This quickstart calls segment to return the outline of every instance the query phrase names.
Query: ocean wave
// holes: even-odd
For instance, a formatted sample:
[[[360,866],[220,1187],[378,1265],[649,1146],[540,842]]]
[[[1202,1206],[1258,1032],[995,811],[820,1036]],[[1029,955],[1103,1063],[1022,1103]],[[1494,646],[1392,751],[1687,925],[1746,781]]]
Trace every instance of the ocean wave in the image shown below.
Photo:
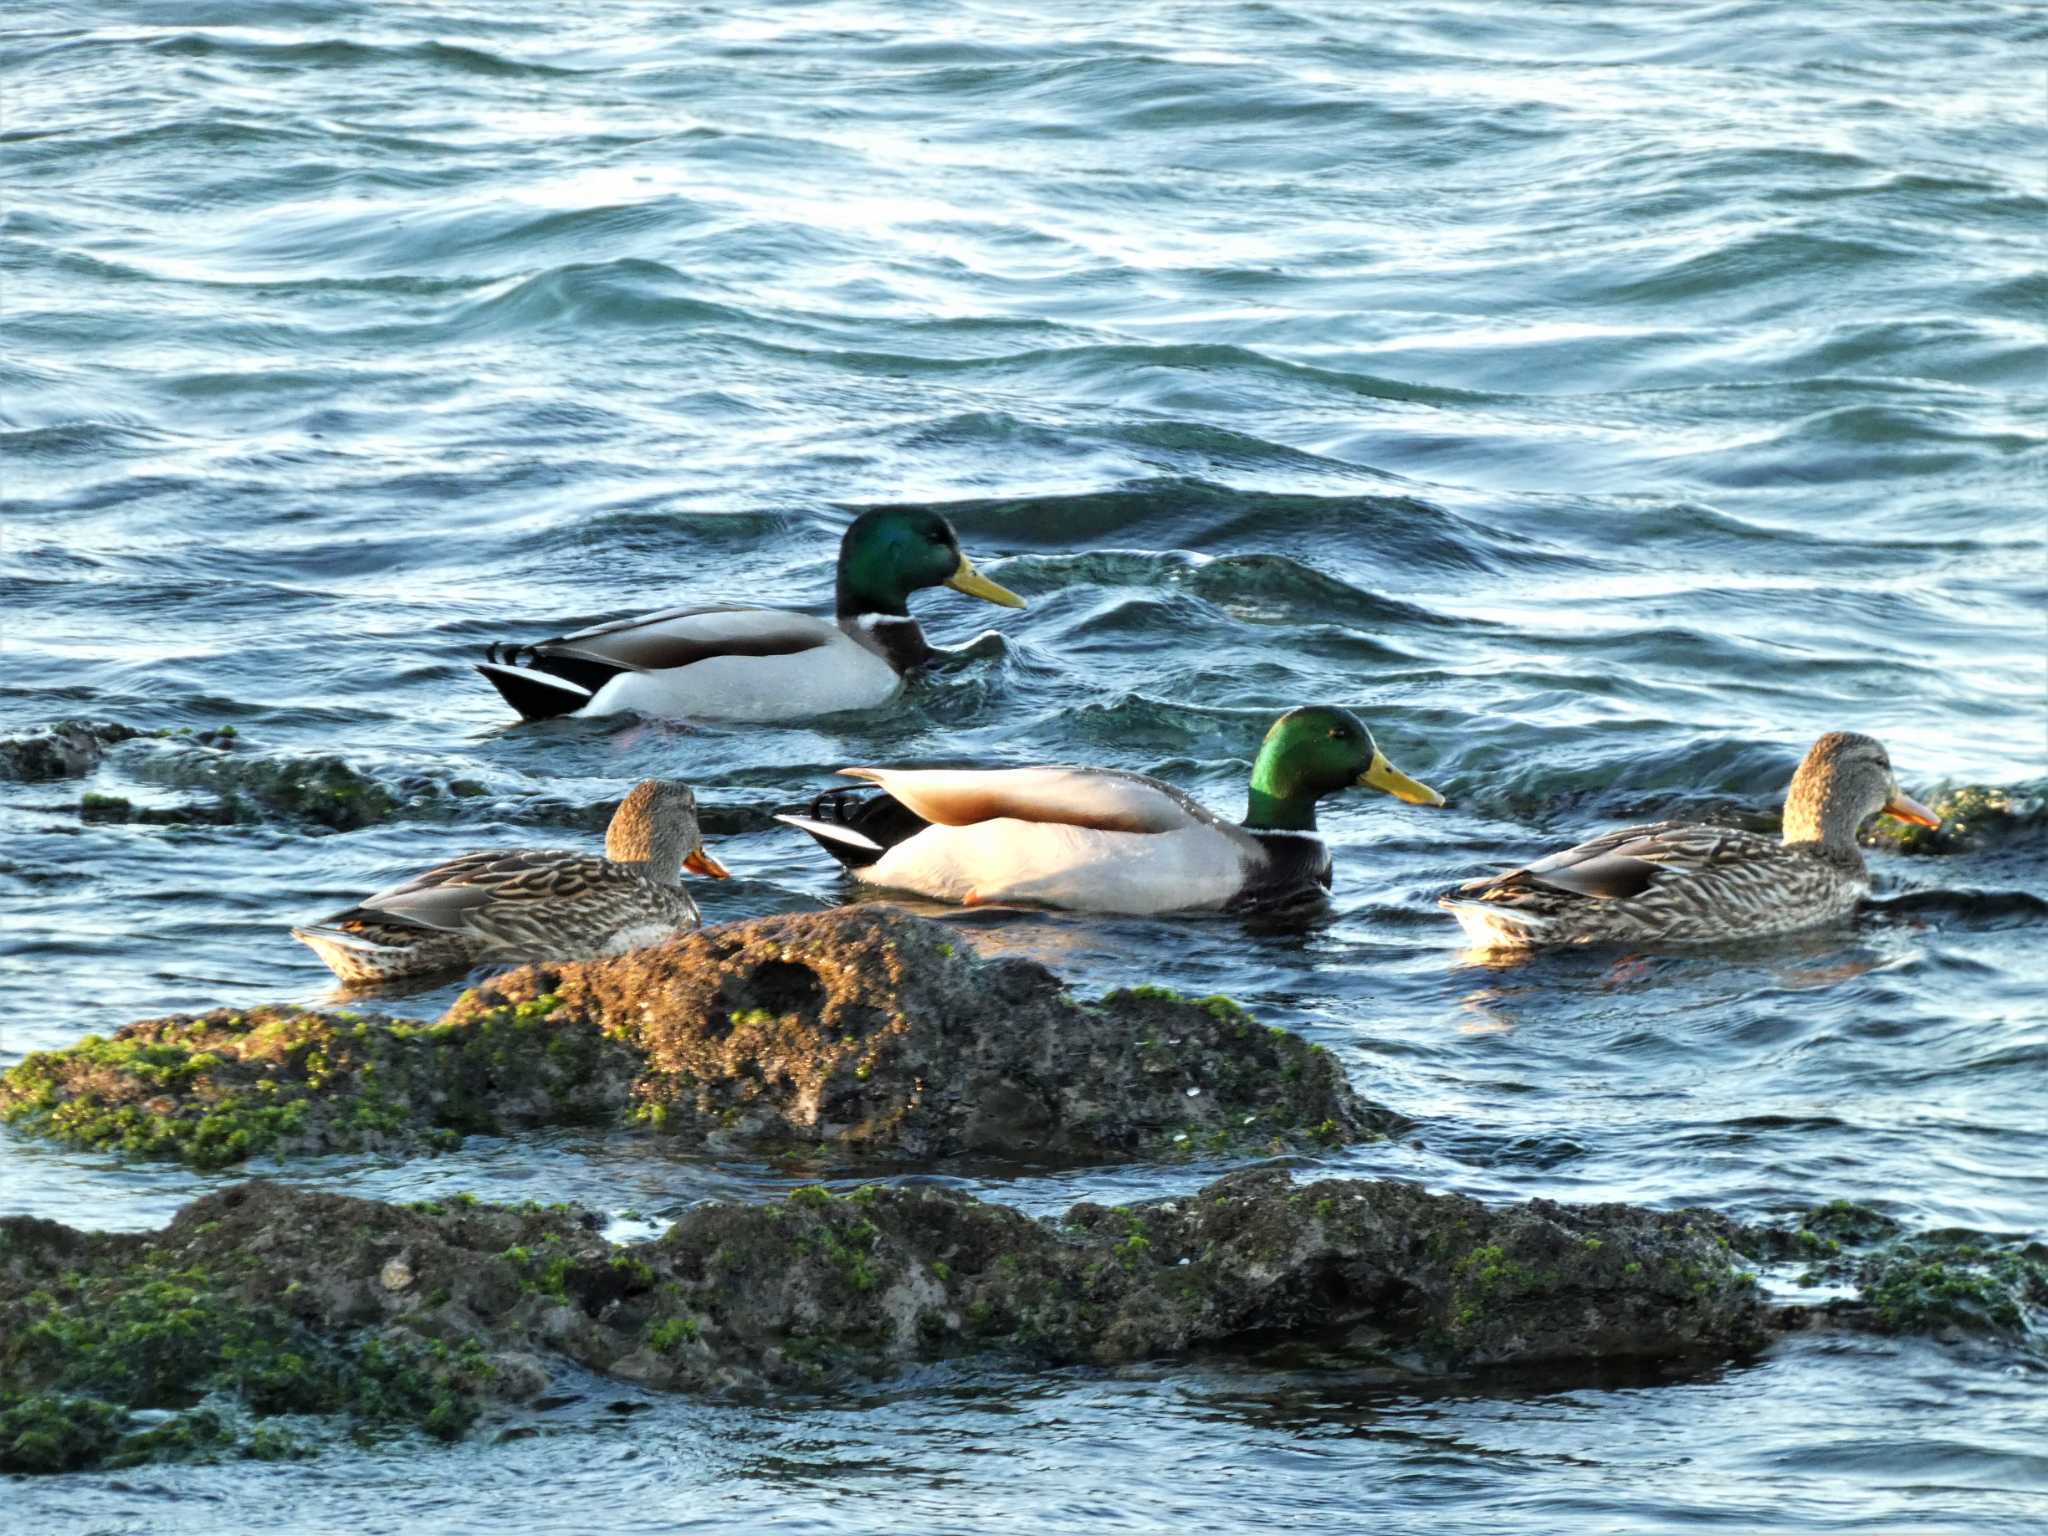
[[[585,72],[572,66],[510,56],[470,43],[455,43],[437,39],[398,43],[376,43],[346,38],[296,38],[253,34],[245,30],[225,28],[217,31],[187,31],[122,40],[152,53],[179,58],[229,61],[253,68],[301,68],[328,71],[367,67],[406,73],[421,69],[494,78],[569,77]]]
[[[637,329],[663,325],[744,324],[751,318],[741,311],[694,296],[683,273],[656,261],[629,258],[601,263],[577,263],[553,268],[504,286],[500,291],[466,302],[434,320],[430,329],[437,334],[498,335],[571,327],[582,332],[598,327]]]

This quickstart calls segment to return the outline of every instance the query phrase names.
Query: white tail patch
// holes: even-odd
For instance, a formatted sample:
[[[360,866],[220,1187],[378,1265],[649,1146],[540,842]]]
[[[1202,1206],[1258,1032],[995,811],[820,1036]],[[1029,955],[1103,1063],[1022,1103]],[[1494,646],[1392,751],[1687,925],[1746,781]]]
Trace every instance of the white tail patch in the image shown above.
[[[885,852],[883,846],[861,833],[845,826],[793,815],[779,814],[773,819],[821,838],[878,853]]]
[[[478,670],[487,673],[494,673],[518,680],[552,687],[582,699],[592,698],[591,690],[573,682],[537,669],[510,667],[491,662],[474,663]]]
[[[342,930],[322,927],[294,928],[289,931],[294,938],[317,950],[327,947],[363,954],[378,954],[390,952],[391,946],[380,944],[363,936]]]
[[[1438,904],[1453,915],[1476,948],[1521,948],[1541,943],[1548,923],[1532,922],[1521,916],[1483,902],[1463,901],[1445,897]]]

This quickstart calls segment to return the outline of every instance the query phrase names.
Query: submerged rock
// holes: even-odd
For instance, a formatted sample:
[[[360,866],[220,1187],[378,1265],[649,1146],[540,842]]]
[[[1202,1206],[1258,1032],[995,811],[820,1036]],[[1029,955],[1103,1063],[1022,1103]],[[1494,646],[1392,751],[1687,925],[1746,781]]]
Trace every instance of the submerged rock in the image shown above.
[[[219,1166],[255,1154],[444,1145],[464,1134],[569,1122],[629,1122],[715,1152],[879,1154],[900,1159],[976,1154],[1045,1160],[1341,1145],[1387,1133],[1406,1122],[1359,1099],[1328,1052],[1258,1021],[1225,998],[1195,1001],[1145,987],[1082,1002],[1034,961],[974,959],[938,923],[868,906],[732,923],[604,961],[522,968],[465,995],[437,1023],[279,1007],[152,1020],[28,1059],[0,1078],[0,1120],[56,1140]]]
[[[1854,1301],[1834,1303],[1830,1310],[1838,1319],[1852,1309],[1867,1310],[1867,1318],[1853,1319],[1889,1333],[1929,1333],[1945,1338],[1978,1335],[2021,1342],[2031,1338],[2048,1322],[2048,1247],[2002,1241],[1973,1232],[1938,1232],[1907,1239],[1865,1259],[1855,1271],[1860,1294]]]
[[[1539,1203],[1501,1209],[1395,1182],[1326,1181],[1299,1187],[1270,1170],[1225,1178],[1189,1199],[1112,1209],[1086,1203],[1050,1222],[946,1188],[798,1189],[781,1203],[698,1207],[654,1241],[614,1246],[568,1208],[495,1208],[464,1199],[402,1207],[266,1183],[244,1184],[197,1200],[150,1237],[97,1237],[25,1217],[0,1221],[0,1468],[23,1471],[226,1452],[289,1454],[293,1445],[258,1422],[279,1412],[329,1414],[459,1436],[489,1402],[531,1399],[565,1361],[659,1389],[717,1392],[831,1384],[962,1353],[1037,1364],[1116,1364],[1282,1333],[1349,1331],[1352,1343],[1418,1371],[1617,1357],[1726,1356],[1760,1346],[1769,1320],[1752,1281],[1688,1215]],[[169,1409],[183,1418],[139,1435],[133,1413]]]
[[[126,743],[139,743],[122,760],[140,779],[156,785],[209,792],[210,798],[174,805],[138,806],[125,795],[88,791],[77,806],[84,820],[103,822],[228,825],[283,818],[343,832],[383,821],[400,809],[400,797],[373,778],[335,756],[281,757],[248,752],[232,724],[195,732],[188,728],[145,732],[117,722],[69,720],[17,738],[0,739],[0,780],[45,781],[88,776],[102,764],[111,748]]]
[[[1805,1267],[1798,1279],[1803,1286],[1855,1287],[1855,1295],[1832,1299],[1813,1311],[1827,1323],[1887,1333],[1925,1333],[1953,1339],[1972,1335],[2011,1342],[2030,1342],[2048,1321],[2048,1245],[1960,1228],[1903,1235],[1898,1221],[1866,1207],[1838,1199],[1811,1209],[1794,1226],[1736,1229],[1735,1247],[1747,1255],[1766,1262],[1800,1261]]]
[[[336,756],[288,757],[263,756],[243,750],[232,727],[191,737],[171,738],[174,748],[136,767],[143,776],[159,784],[210,791],[218,798],[212,803],[153,813],[151,820],[179,819],[215,823],[242,823],[282,818],[338,831],[353,830],[389,819],[400,807],[400,798],[375,779]]]
[[[1971,852],[1983,847],[2004,845],[2033,834],[2037,839],[2048,816],[2042,797],[1995,786],[1965,786],[1942,792],[1931,801],[1931,807],[1941,819],[1939,827],[1927,828],[1879,816],[1863,833],[1863,844],[1911,855],[1944,855]]]
[[[98,766],[111,746],[134,738],[142,733],[120,723],[77,719],[63,721],[23,736],[0,739],[0,780],[40,782],[85,776]]]

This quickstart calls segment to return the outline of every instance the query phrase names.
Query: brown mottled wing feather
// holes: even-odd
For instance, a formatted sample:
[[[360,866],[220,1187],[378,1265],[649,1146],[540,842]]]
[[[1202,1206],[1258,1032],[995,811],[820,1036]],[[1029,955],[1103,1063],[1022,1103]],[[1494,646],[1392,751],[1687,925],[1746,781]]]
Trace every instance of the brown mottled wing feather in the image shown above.
[[[836,625],[809,616],[759,609],[728,607],[700,607],[671,610],[598,626],[541,643],[534,648],[543,655],[580,658],[641,672],[677,669],[720,656],[768,657],[801,653],[832,643],[843,634]]]
[[[695,920],[695,905],[684,890],[650,881],[635,867],[562,850],[517,850],[466,855],[366,899],[359,907],[330,921],[368,918],[463,936],[491,948],[545,953],[586,948],[609,937],[614,930],[661,918],[682,925]]]
[[[588,866],[603,864],[602,858],[563,850],[516,850],[470,854],[442,863],[406,881],[365,898],[359,908],[429,928],[457,931],[468,928],[468,916],[495,900],[574,894],[589,886]]]
[[[1623,829],[1514,871],[1469,882],[1443,901],[1469,930],[1489,942],[1716,941],[1786,932],[1833,920],[1850,912],[1868,884],[1859,859],[1827,855],[1812,844],[1793,845],[1741,830],[1676,822]]]
[[[1517,895],[1545,891],[1592,899],[1622,901],[1640,897],[1660,884],[1714,870],[1726,871],[1750,861],[1770,858],[1781,845],[1747,831],[1678,822],[1624,828],[1549,856],[1517,870],[1464,883],[1459,889],[1489,901],[1512,901]]]

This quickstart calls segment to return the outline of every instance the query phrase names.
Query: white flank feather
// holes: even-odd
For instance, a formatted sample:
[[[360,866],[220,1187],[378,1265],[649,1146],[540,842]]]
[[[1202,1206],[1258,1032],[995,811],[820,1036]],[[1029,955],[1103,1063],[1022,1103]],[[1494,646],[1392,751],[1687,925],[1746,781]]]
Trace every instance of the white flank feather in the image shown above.
[[[1003,817],[964,827],[933,825],[889,850],[881,859],[853,873],[864,882],[958,902],[1026,902],[1074,909],[1137,915],[1223,906],[1242,890],[1248,870],[1248,852],[1222,828],[1199,823],[1160,833],[1115,832]]]

